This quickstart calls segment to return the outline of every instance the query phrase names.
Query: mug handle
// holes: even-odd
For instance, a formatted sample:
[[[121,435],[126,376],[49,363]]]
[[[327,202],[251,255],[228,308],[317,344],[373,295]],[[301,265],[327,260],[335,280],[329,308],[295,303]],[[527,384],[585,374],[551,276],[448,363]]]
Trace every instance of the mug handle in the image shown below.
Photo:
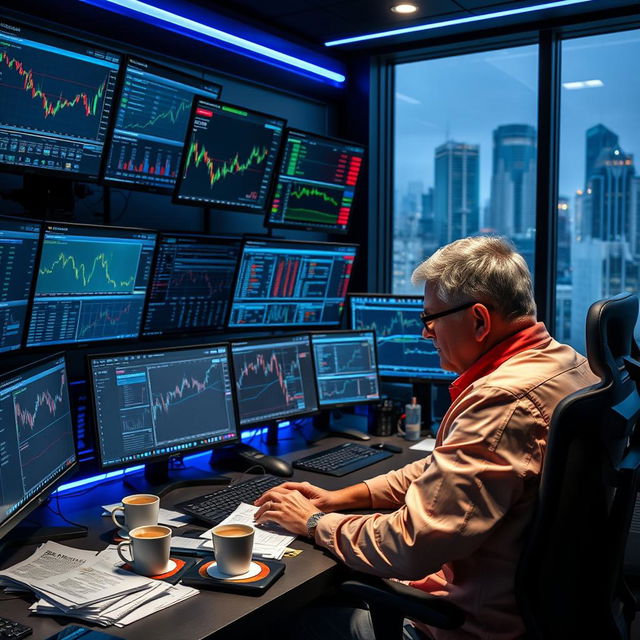
[[[117,548],[117,552],[120,558],[125,562],[130,565],[134,563],[133,556],[133,551],[131,547],[131,540],[124,540],[119,543]],[[130,551],[132,558],[130,559],[126,558],[121,549],[125,546],[130,546]]]
[[[126,530],[126,526],[125,526],[124,522],[120,523],[116,517],[116,512],[118,511],[122,511],[124,517],[124,507],[120,505],[114,508],[111,513],[111,518],[114,523],[119,529]]]

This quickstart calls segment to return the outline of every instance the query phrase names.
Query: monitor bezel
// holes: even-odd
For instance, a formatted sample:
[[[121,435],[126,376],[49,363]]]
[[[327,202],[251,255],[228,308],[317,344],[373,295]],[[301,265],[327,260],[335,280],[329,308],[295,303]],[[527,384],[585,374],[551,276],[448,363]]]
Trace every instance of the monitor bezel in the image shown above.
[[[195,94],[193,100],[186,135],[183,146],[178,174],[172,197],[172,203],[176,205],[182,205],[195,206],[207,210],[240,211],[264,216],[271,203],[275,186],[274,177],[286,129],[287,119],[282,117],[219,100],[214,100],[201,94]],[[184,167],[187,159],[186,150],[191,138],[192,129],[199,100],[207,100],[228,107],[245,111],[253,115],[274,119],[282,122],[282,132],[279,146],[275,151],[274,168],[268,184],[264,205],[258,208],[240,204],[227,204],[203,201],[186,198],[181,199],[178,195],[183,182]]]
[[[285,130],[278,158],[278,167],[277,174],[274,173],[273,186],[269,205],[266,210],[263,225],[266,229],[292,229],[305,231],[324,232],[333,235],[344,235],[348,234],[353,218],[353,204],[352,206],[346,228],[342,229],[331,228],[329,225],[325,226],[318,226],[285,222],[274,222],[270,221],[271,209],[272,202],[280,175],[280,169],[286,151],[286,147],[290,133],[297,134],[301,134],[325,141],[348,145],[361,147],[362,151],[363,165],[367,153],[367,149],[366,145],[353,141],[346,140],[341,138],[322,135],[300,129],[287,127]],[[361,171],[354,189],[354,202],[357,194],[361,189],[361,178],[364,167],[361,167]]]
[[[144,295],[142,313],[145,307],[156,257],[159,231],[148,228],[112,226],[65,222],[46,219],[42,223],[38,250],[35,260],[35,265],[32,288],[27,311],[27,318],[31,318],[36,296],[37,275],[39,270],[47,225],[58,225],[72,228],[91,229],[97,229],[107,231],[131,231],[143,233],[150,233],[155,236],[154,247],[151,258],[150,275]],[[29,324],[25,328],[21,348],[26,350],[30,353],[36,353],[40,351],[49,351],[54,348],[74,349],[91,347],[111,343],[125,343],[129,341],[139,340],[144,318],[142,314],[137,336],[122,338],[111,338],[103,340],[57,343],[53,345],[27,345]]]
[[[127,70],[130,62],[135,61],[151,65],[155,67],[197,82],[202,85],[208,82],[197,76],[195,70],[191,66],[188,70],[193,70],[193,74],[188,71],[176,70],[170,67],[134,54],[124,54],[122,58],[114,99],[114,107],[105,139],[105,147],[99,173],[99,182],[104,186],[121,189],[171,196],[175,188],[175,184],[171,187],[166,187],[126,182],[116,178],[108,178],[106,174],[109,156],[111,151],[116,124],[116,120],[119,109]],[[193,86],[195,96],[203,95],[202,93],[207,88]],[[216,83],[209,83],[219,88],[218,100],[222,93],[223,85]],[[189,119],[193,106],[193,99],[189,112]],[[184,152],[184,143],[181,150]]]
[[[218,342],[220,343],[177,346],[163,348],[127,350],[105,353],[94,353],[86,355],[86,364],[88,375],[88,391],[91,404],[91,414],[93,423],[91,431],[94,439],[99,468],[108,471],[120,469],[166,461],[177,456],[190,455],[198,452],[234,444],[240,441],[241,429],[235,385],[235,380],[231,377],[233,372],[229,342]],[[210,349],[224,347],[227,355],[228,370],[231,380],[232,405],[234,417],[236,421],[236,436],[217,443],[209,443],[192,447],[181,451],[147,456],[136,460],[105,465],[103,461],[103,452],[100,443],[100,431],[98,423],[96,394],[95,393],[95,380],[91,364],[94,359],[117,358],[133,355],[142,355],[150,353],[161,353],[203,349]]]
[[[150,281],[145,298],[139,339],[144,341],[168,338],[188,337],[192,335],[201,335],[215,333],[220,333],[226,331],[231,309],[240,258],[244,240],[242,236],[227,236],[223,235],[174,232],[158,232]],[[156,274],[162,240],[167,237],[193,238],[197,241],[204,239],[212,239],[216,241],[221,241],[226,244],[238,243],[238,255],[236,259],[228,301],[228,305],[222,325],[218,328],[214,327],[200,327],[184,329],[178,329],[151,334],[145,334],[145,330],[148,311],[151,304],[150,296],[152,284]]]
[[[316,385],[318,388],[318,382],[317,378],[318,374],[316,366],[315,351],[313,347],[313,339],[314,335],[339,335],[363,333],[371,333],[373,337],[374,354],[376,361],[376,376],[378,391],[378,398],[374,398],[365,400],[324,404],[320,405],[320,395],[318,390],[318,403],[321,410],[330,410],[339,408],[352,406],[373,404],[381,401],[383,398],[381,387],[381,377],[379,372],[379,368],[377,346],[377,339],[375,330],[371,329],[340,329],[342,330],[320,331],[310,333],[312,346],[314,370],[316,381]]]
[[[451,374],[451,377],[440,377],[428,374],[428,373],[405,376],[396,375],[380,372],[380,380],[399,383],[414,384],[426,383],[435,384],[450,384],[455,380],[458,375],[453,372],[446,372]],[[348,301],[347,314],[349,326],[352,326],[352,298],[357,297],[362,297],[391,298],[395,299],[399,298],[414,299],[419,302],[423,302],[424,296],[417,294],[401,294],[379,293],[350,293],[347,295]]]
[[[78,173],[61,170],[11,164],[0,161],[0,171],[14,174],[42,176],[56,179],[60,178],[84,182],[99,183],[101,179],[102,169],[110,130],[113,120],[113,112],[115,108],[123,62],[125,55],[122,50],[100,44],[96,48],[96,50],[118,56],[116,79],[111,109],[100,156],[98,160],[98,166],[95,173]],[[68,36],[39,25],[35,26],[23,20],[15,20],[11,18],[6,18],[10,23],[38,34],[45,34],[63,42],[72,42],[86,47],[87,43],[77,37]]]
[[[68,370],[65,352],[57,352],[27,364],[0,374],[0,384],[13,376],[19,376],[36,367],[44,366],[62,358],[67,382],[67,394],[69,402],[70,415],[74,448],[74,460],[69,466],[65,468],[43,488],[37,492],[21,507],[0,524],[0,545],[5,536],[31,514],[34,510],[45,502],[49,495],[54,492],[62,479],[74,474],[77,470],[79,465],[76,428],[73,422],[73,416],[69,386]]]
[[[360,245],[356,243],[319,241],[293,240],[266,236],[262,237],[244,237],[238,260],[235,281],[237,283],[240,272],[245,247],[247,243],[254,242],[281,243],[300,245],[317,245],[323,247],[346,247],[353,248],[355,253],[354,260],[354,265],[358,257]],[[256,331],[285,331],[295,329],[296,325],[281,325],[251,324],[235,326],[229,324],[235,296],[235,285],[232,295],[232,302],[229,309],[228,319],[226,330],[235,332]],[[331,329],[339,328],[342,324],[344,317],[349,293],[347,292],[344,299],[342,312],[337,322],[333,323],[317,324],[310,324],[309,332],[323,329],[324,327]],[[351,279],[353,274],[350,274],[349,285],[351,284]]]
[[[242,339],[237,339],[229,341],[229,347],[231,358],[231,366],[233,374],[233,383],[235,388],[239,425],[242,429],[260,424],[266,425],[270,423],[277,423],[300,417],[317,415],[321,413],[315,371],[315,364],[313,358],[313,348],[309,332],[297,332],[265,337],[266,336]],[[235,362],[233,358],[233,345],[239,343],[245,344],[250,343],[260,344],[297,337],[307,337],[309,344],[309,351],[311,360],[313,389],[315,396],[317,407],[315,410],[306,410],[301,412],[274,418],[261,418],[248,421],[242,424],[240,422],[240,401],[237,389],[237,379],[236,375]]]

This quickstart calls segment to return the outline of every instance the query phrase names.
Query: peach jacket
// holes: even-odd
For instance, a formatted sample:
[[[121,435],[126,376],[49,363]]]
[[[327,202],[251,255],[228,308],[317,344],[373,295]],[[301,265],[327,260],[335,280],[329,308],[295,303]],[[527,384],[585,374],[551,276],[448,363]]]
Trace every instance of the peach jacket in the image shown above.
[[[546,446],[548,428],[554,408],[566,395],[597,382],[585,358],[570,347],[554,341],[539,323],[544,339],[534,347],[516,354],[492,372],[472,382],[454,401],[442,421],[432,455],[367,481],[374,509],[395,509],[387,514],[357,515],[330,513],[319,520],[315,541],[332,552],[349,567],[382,577],[413,581],[414,586],[448,598],[464,610],[468,618],[461,629],[449,632],[420,626],[431,638],[453,640],[472,639],[510,640],[523,636],[524,629],[514,596],[514,577],[525,530],[532,513]]]

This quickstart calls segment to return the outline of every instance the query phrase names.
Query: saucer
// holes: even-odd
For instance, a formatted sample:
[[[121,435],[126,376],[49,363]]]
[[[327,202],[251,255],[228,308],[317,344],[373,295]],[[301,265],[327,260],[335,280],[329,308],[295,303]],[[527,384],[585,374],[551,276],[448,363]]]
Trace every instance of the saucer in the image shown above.
[[[217,567],[217,563],[214,561],[206,569],[208,575],[213,578],[221,580],[229,580],[231,581],[249,579],[259,574],[262,569],[256,562],[252,561],[249,570],[244,574],[232,576],[221,572]]]

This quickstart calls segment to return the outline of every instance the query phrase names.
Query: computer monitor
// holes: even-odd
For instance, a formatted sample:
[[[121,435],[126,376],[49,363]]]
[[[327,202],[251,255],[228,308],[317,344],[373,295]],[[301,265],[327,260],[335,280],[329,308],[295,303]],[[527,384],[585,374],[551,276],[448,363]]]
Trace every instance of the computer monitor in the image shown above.
[[[204,98],[196,97],[187,129],[187,136],[174,197],[176,203],[206,207],[260,212],[265,209],[270,194],[271,182],[286,120],[277,117]]]
[[[94,46],[93,43],[76,41],[36,30],[4,19],[0,23],[0,165],[5,169],[65,175],[85,180],[98,178],[111,113],[115,87],[120,63],[120,55]]]
[[[234,376],[237,393],[240,425],[270,422],[316,412],[318,405],[311,351],[310,336],[305,334],[232,342],[231,347]]]
[[[60,481],[75,470],[77,464],[64,355],[57,354],[0,376],[0,482],[2,500],[0,508],[0,543],[6,541],[6,535],[40,505],[55,488]]]
[[[38,266],[26,346],[33,347],[69,343],[80,343],[138,337],[147,287],[150,277],[156,234],[147,230],[54,223],[45,223],[42,247]]]
[[[128,57],[125,63],[119,100],[115,109],[114,126],[108,144],[103,172],[103,178],[106,184],[120,185],[130,188],[169,193],[174,189],[193,99],[196,94],[202,94],[214,99],[220,98],[221,86],[190,75],[133,57]]]
[[[223,329],[226,325],[241,243],[240,239],[191,234],[164,234],[159,238],[155,269],[148,297],[148,303],[143,330],[143,336],[165,335],[188,332],[207,332]]]
[[[365,149],[362,145],[346,141],[289,129],[286,133],[283,153],[280,162],[273,199],[266,218],[266,225],[274,227],[317,229],[333,233],[342,233],[347,231]]]
[[[450,382],[456,377],[455,373],[440,368],[440,359],[432,341],[421,337],[423,326],[419,316],[423,309],[423,298],[420,296],[369,293],[365,294],[350,294],[349,299],[350,326],[354,329],[375,329],[377,341],[379,372],[383,378],[401,379],[410,382]]]
[[[0,282],[0,353],[19,349],[22,343],[26,324],[28,303],[33,281],[35,265],[41,229],[41,223],[32,221],[0,217],[0,272],[4,276]]]
[[[229,443],[238,439],[238,433],[233,384],[230,374],[228,344],[211,345],[93,355],[87,357],[94,411],[95,432],[100,464],[103,469],[121,468],[145,462],[145,478],[154,492],[169,480],[168,461],[171,457]],[[184,485],[187,474],[180,473],[177,477]]]
[[[319,403],[321,409],[332,408],[375,401],[380,399],[375,335],[373,331],[337,331],[324,333],[315,333],[311,335]]]
[[[349,283],[357,251],[357,245],[329,243],[269,240],[247,240],[243,246],[228,327],[233,328],[324,326],[339,326]]]

